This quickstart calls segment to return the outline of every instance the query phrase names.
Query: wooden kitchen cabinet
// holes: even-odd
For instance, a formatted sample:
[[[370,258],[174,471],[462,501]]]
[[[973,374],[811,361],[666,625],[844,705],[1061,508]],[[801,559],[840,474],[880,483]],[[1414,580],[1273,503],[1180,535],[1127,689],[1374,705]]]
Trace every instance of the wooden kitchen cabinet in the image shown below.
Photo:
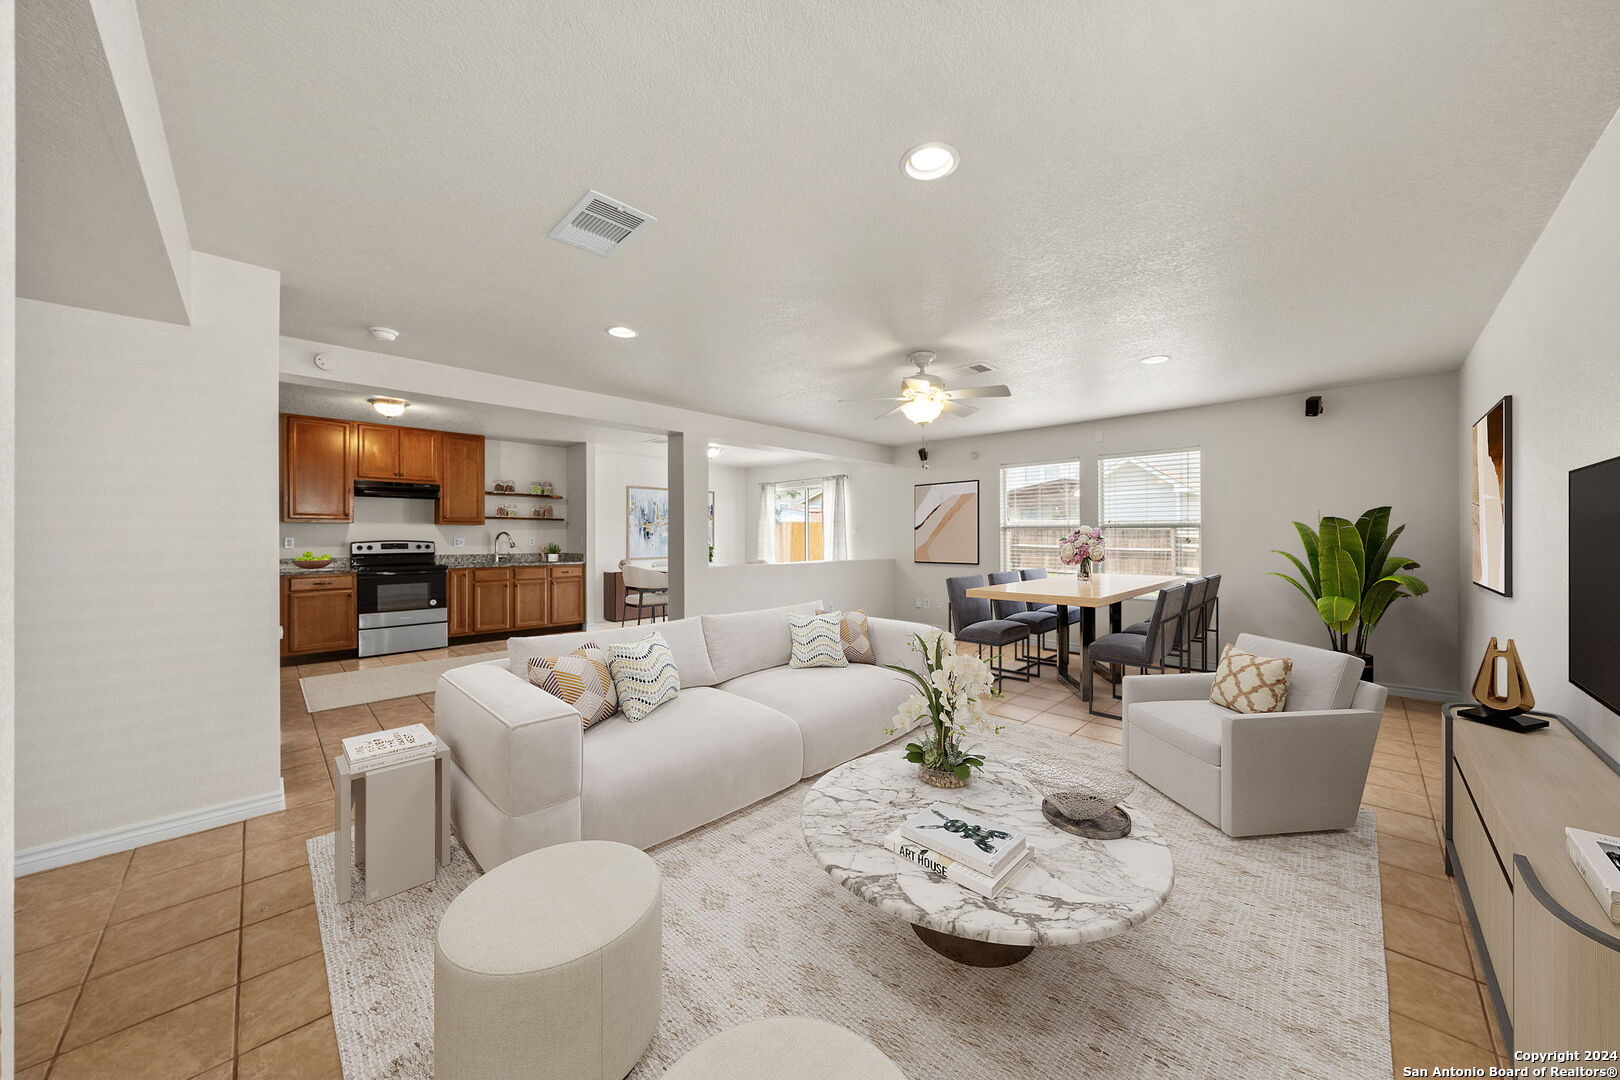
[[[485,515],[485,440],[483,436],[445,432],[441,434],[440,471],[440,494],[437,505],[436,520],[438,524],[462,524],[483,526]]]
[[[513,629],[544,626],[549,624],[550,596],[550,569],[542,566],[512,567],[513,585]]]
[[[438,483],[440,479],[440,455],[441,433],[432,430],[364,423],[354,423],[356,445],[354,477],[358,479],[422,483]]]
[[[450,637],[465,636],[472,633],[472,569],[450,569],[447,574],[448,633]]]
[[[356,588],[354,574],[292,576],[283,578],[283,638],[286,655],[302,655],[355,649],[357,645]]]
[[[585,620],[585,589],[584,566],[571,566],[550,567],[551,577],[547,618],[550,625],[563,625],[582,624]]]
[[[286,414],[282,418],[281,456],[282,520],[286,522],[305,521],[352,521],[353,479],[351,459],[353,448],[353,424],[342,420]]]
[[[512,572],[510,567],[478,568],[471,571],[472,613],[469,632],[473,634],[497,633],[512,628],[513,596]]]
[[[584,566],[571,564],[566,566],[536,565],[452,569],[448,574],[449,612],[449,635],[455,637],[584,624]]]

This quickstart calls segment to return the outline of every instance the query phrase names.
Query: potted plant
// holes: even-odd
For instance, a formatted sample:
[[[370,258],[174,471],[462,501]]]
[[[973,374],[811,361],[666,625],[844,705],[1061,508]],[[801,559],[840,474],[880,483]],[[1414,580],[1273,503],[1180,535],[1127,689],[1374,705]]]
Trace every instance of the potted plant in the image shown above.
[[[1059,541],[1059,558],[1064,565],[1077,566],[1079,580],[1089,579],[1094,566],[1106,559],[1105,545],[1102,532],[1098,527],[1082,526]]]
[[[1417,561],[1393,554],[1393,547],[1406,525],[1389,530],[1391,507],[1383,506],[1366,511],[1353,523],[1341,517],[1322,517],[1316,530],[1300,522],[1293,522],[1304,547],[1304,559],[1279,549],[1274,552],[1292,561],[1301,579],[1277,571],[1272,574],[1288,581],[1308,599],[1327,628],[1333,650],[1354,654],[1365,661],[1364,680],[1373,679],[1373,658],[1370,652],[1371,637],[1392,603],[1403,597],[1422,595],[1430,591],[1425,581],[1405,572],[1420,567]]]
[[[554,542],[546,545],[544,549],[546,561],[550,562],[554,562],[558,561],[561,553],[561,546]]]
[[[943,788],[960,788],[968,785],[972,769],[984,766],[984,757],[963,743],[963,736],[970,732],[997,734],[1002,730],[985,709],[986,700],[996,695],[989,663],[946,647],[947,635],[940,633],[928,640],[921,634],[913,635],[912,651],[922,654],[927,675],[899,665],[885,665],[916,683],[920,691],[901,704],[889,733],[911,730],[925,720],[931,728],[924,740],[905,744],[904,759],[918,764],[918,776],[924,783]]]

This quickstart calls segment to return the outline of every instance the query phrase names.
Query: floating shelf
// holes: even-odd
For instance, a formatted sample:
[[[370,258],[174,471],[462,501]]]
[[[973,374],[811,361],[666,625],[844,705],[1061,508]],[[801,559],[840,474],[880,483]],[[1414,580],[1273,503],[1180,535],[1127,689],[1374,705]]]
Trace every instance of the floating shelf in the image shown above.
[[[567,519],[559,517],[544,518],[540,517],[500,516],[487,516],[485,521],[520,522],[541,523],[562,522]]]
[[[485,490],[484,494],[488,496],[504,496],[534,498],[562,501],[566,498],[562,496],[537,494],[522,492],[498,492]]]

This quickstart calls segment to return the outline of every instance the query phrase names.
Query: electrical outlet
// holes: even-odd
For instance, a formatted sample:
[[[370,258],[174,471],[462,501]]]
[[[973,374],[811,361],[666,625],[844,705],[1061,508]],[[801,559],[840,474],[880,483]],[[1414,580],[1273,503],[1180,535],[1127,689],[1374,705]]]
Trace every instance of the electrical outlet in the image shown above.
[[[922,607],[925,609],[931,609],[932,605],[932,599],[925,596],[922,600]]]
[[[528,540],[530,548],[538,548],[539,544],[539,538],[536,536],[530,536]]]
[[[283,549],[293,549],[295,545],[295,537],[283,537]]]
[[[922,609],[922,598],[914,596],[914,609]]]
[[[465,541],[463,537],[457,536],[452,538],[452,546],[455,548],[461,548],[465,546]]]

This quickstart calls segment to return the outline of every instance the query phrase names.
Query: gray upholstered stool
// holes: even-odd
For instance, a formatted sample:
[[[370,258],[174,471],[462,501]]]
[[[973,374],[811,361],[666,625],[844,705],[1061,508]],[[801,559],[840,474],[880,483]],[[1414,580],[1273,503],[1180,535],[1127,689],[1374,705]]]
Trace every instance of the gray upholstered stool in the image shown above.
[[[794,1017],[778,1017],[748,1023],[713,1036],[688,1053],[664,1074],[664,1080],[780,1080],[786,1076],[799,1080],[905,1080],[904,1075],[881,1051],[865,1040],[843,1028],[818,1020]]]
[[[538,849],[495,868],[454,898],[440,923],[435,950],[435,1080],[620,1080],[641,1059],[655,1031],[660,1007],[661,943],[661,877],[654,860],[636,848],[614,842],[584,841]]]

